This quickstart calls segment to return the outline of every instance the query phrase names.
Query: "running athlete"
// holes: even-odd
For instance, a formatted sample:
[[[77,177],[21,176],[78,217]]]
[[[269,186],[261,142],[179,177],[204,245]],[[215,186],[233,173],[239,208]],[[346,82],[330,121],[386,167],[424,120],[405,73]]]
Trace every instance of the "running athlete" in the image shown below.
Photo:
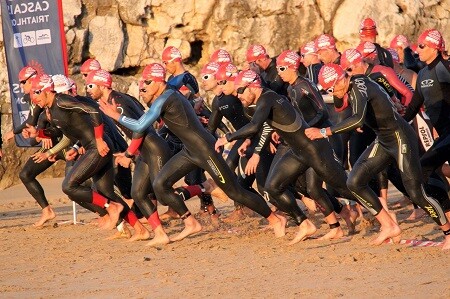
[[[234,128],[238,129],[248,123],[248,119],[245,116],[243,109],[242,104],[237,97],[231,94],[223,94],[216,75],[219,71],[227,77],[236,76],[238,71],[236,67],[230,63],[221,65],[215,62],[209,62],[201,69],[202,86],[205,91],[212,91],[216,95],[212,102],[212,112],[211,117],[208,123],[208,130],[213,134],[224,116],[230,121]],[[251,186],[254,180],[254,173],[259,162],[259,156],[262,147],[259,147],[255,156],[245,161],[247,169],[253,169],[245,174],[239,168],[239,173],[238,180],[240,185],[246,189],[255,192]],[[232,171],[235,172],[236,168],[243,165],[238,150],[241,147],[245,140],[242,139],[235,142],[229,152],[226,161]],[[242,204],[234,201],[235,209],[228,217],[223,220],[226,222],[234,222],[242,219],[252,214],[252,211],[248,211]],[[267,138],[267,134],[264,134],[263,138]],[[229,76],[226,75],[228,71]]]
[[[385,49],[379,45],[376,41],[376,36],[378,35],[376,22],[370,18],[366,18],[361,21],[359,33],[361,42],[370,42],[374,44],[376,49],[374,50],[377,52],[377,56],[379,60],[380,64],[388,67],[393,68],[394,66],[390,52]]]
[[[55,218],[56,215],[46,199],[45,193],[41,184],[37,181],[36,176],[50,167],[54,163],[39,164],[35,162],[33,157],[37,154],[51,147],[52,143],[56,141],[57,137],[56,135],[53,139],[36,137],[38,138],[32,138],[31,145],[36,145],[42,141],[42,148],[30,157],[27,161],[19,174],[19,177],[27,190],[40,206],[42,210],[40,219],[33,224],[33,226],[38,228],[43,226],[48,221]],[[30,95],[32,79],[36,77],[38,73],[36,69],[32,67],[26,66],[20,70],[18,78],[20,82],[20,85],[24,93],[24,101],[29,103],[30,111],[27,119],[19,126],[13,130],[5,134],[5,143],[18,134],[23,134],[25,138],[29,137],[26,130],[27,126],[35,126],[39,123],[39,119],[42,111],[42,108],[32,101]]]
[[[393,49],[391,48],[387,48],[387,49],[391,54],[393,59],[394,65],[394,70],[397,74],[403,78],[414,88],[416,85],[417,77],[417,73],[412,70],[407,68],[402,64],[400,63],[400,59],[397,52]]]
[[[333,186],[342,196],[353,199],[352,195],[345,185],[346,177],[344,169],[334,158],[333,153],[328,141],[312,142],[304,135],[304,131],[308,126],[299,113],[286,98],[269,89],[262,87],[260,77],[253,70],[246,70],[239,73],[235,80],[235,90],[244,107],[248,107],[247,112],[252,115],[251,122],[239,130],[218,139],[215,146],[216,150],[231,141],[252,136],[260,130],[266,121],[290,147],[289,151],[272,167],[266,182],[265,189],[274,199],[278,208],[292,217],[299,227],[298,233],[289,244],[293,244],[303,240],[315,233],[316,227],[304,214],[296,202],[294,195],[286,188],[292,183],[311,166],[323,180]],[[331,229],[339,227],[339,221],[330,225]]]
[[[246,55],[246,60],[249,65],[250,69],[254,71],[259,74],[264,86],[269,88],[279,94],[286,96],[288,83],[287,85],[279,76],[276,67],[276,57],[270,58],[265,48],[261,45],[251,45],[248,49]]]
[[[329,63],[333,63],[340,64],[341,53],[337,50],[335,38],[333,36],[326,34],[322,34],[315,39],[315,47],[317,50],[318,57],[324,64]],[[338,123],[347,118],[351,115],[351,110],[348,106],[346,109],[335,109],[333,99],[326,95],[324,98],[325,102],[326,100],[330,121],[334,124]],[[342,156],[340,158],[345,168],[349,168],[353,156],[351,151],[344,151]],[[350,139],[354,133],[350,132],[342,135],[342,141],[344,145],[344,149],[348,147]]]
[[[193,107],[199,118],[205,126],[210,116],[210,112],[204,104],[203,98],[199,94],[199,88],[197,80],[190,72],[186,70],[182,61],[182,54],[176,47],[170,46],[162,52],[162,59],[167,71],[170,75],[167,81],[169,85],[177,89],[185,95],[189,102]],[[199,195],[202,212],[210,215],[213,221],[217,220],[218,215],[211,196],[212,195],[203,193]],[[161,135],[165,135],[174,155],[184,146],[178,137],[167,129],[167,126],[163,125],[158,132]],[[201,184],[206,179],[203,168],[196,168],[186,175],[184,180],[186,184],[191,185]],[[165,214],[161,214],[161,219],[166,218],[179,217],[170,207]],[[225,125],[221,124],[220,129],[227,130]]]
[[[111,152],[112,142],[108,136],[104,134],[102,118],[97,108],[89,104],[80,102],[68,95],[62,94],[55,94],[53,82],[49,76],[44,73],[34,78],[32,84],[32,91],[34,99],[40,107],[47,108],[52,125],[57,127],[69,138],[73,141],[80,141],[85,150],[84,154],[78,159],[63,181],[63,192],[67,194],[72,201],[91,203],[107,210],[109,217],[105,224],[105,228],[110,229],[114,228],[123,210],[124,219],[137,229],[138,219],[128,208],[121,198],[114,193],[113,184],[114,177]],[[85,181],[92,177],[96,190],[80,185]],[[65,156],[73,154],[68,152]]]
[[[406,36],[402,35],[396,35],[391,41],[390,48],[394,49],[397,53],[399,58],[399,64],[403,67],[407,69],[411,70],[416,73],[425,66],[424,62],[420,61],[417,56],[417,54],[412,48],[412,44],[410,44]]]
[[[269,135],[272,133],[272,129],[265,123],[262,131],[251,139],[237,140],[234,144],[227,159],[235,156],[233,153],[237,143],[240,145],[236,150],[238,156],[238,180],[240,185],[252,192],[257,192],[252,186],[256,179],[257,189],[261,195],[269,196],[264,191],[264,185],[274,157],[272,150],[276,150],[270,141]],[[249,123],[249,116],[245,112],[241,102],[238,98],[234,86],[234,80],[237,76],[239,71],[233,64],[225,64],[220,66],[218,70],[215,74],[215,78],[223,96],[218,97],[220,114],[224,115],[233,125],[237,130]],[[235,202],[235,211],[223,221],[233,222],[240,220],[249,215],[245,209],[239,208],[243,206]],[[268,198],[269,202],[273,200]]]
[[[286,82],[290,84],[288,88],[288,95],[291,102],[294,106],[301,114],[306,122],[311,127],[324,128],[332,125],[328,118],[328,112],[322,97],[314,83],[298,74],[297,70],[300,63],[300,56],[292,50],[285,50],[277,57],[277,67],[280,77]],[[332,224],[337,222],[332,206],[336,207],[336,213],[343,213],[349,227],[350,233],[354,233],[354,226],[349,217],[347,209],[343,211],[343,206],[339,203],[335,197],[330,195],[326,190],[322,188],[323,181],[311,167],[299,180],[303,183],[299,184],[306,187],[306,192],[310,197],[318,202],[322,212],[324,213],[327,223]],[[342,140],[338,134],[339,138],[330,138],[329,141],[337,157],[341,157],[344,150]],[[335,234],[339,237],[343,235],[343,231],[339,228],[340,231]]]
[[[450,63],[442,58],[440,53],[443,49],[443,41],[441,33],[434,29],[427,29],[418,38],[418,51],[420,60],[428,65],[419,72],[415,91],[412,100],[405,113],[404,117],[408,122],[417,114],[423,104],[426,114],[428,115],[433,126],[439,135],[439,137],[420,160],[422,166],[424,180],[428,179],[435,170],[449,160],[450,138],[450,103],[449,99],[450,91]],[[450,207],[444,201],[443,206],[446,212],[447,217],[450,217]]]
[[[315,41],[310,41],[303,46],[300,50],[301,63],[306,67],[306,71],[305,78],[307,78],[316,84],[318,84],[318,74],[323,64],[319,58],[315,44]]]
[[[26,66],[20,70],[18,76],[19,82],[24,94],[23,101],[29,104],[29,113],[27,119],[16,128],[11,131],[7,132],[4,137],[4,141],[7,142],[11,139],[16,135],[21,133],[28,125],[32,126],[36,126],[40,115],[43,109],[34,103],[31,99],[30,95],[31,85],[32,79],[38,75],[38,71],[34,68],[29,66]]]
[[[165,70],[161,65],[156,63],[151,66],[153,78],[146,87],[147,91],[152,97],[149,110],[138,120],[128,118],[116,112],[117,105],[111,104],[102,104],[102,109],[108,115],[134,131],[142,132],[161,116],[168,128],[182,140],[184,148],[166,163],[156,177],[153,185],[157,198],[169,204],[180,215],[184,222],[185,228],[182,232],[170,240],[177,241],[202,230],[201,225],[191,214],[182,200],[175,195],[172,186],[182,177],[195,167],[202,167],[208,172],[219,187],[232,199],[241,202],[264,217],[268,219],[270,226],[274,229],[276,238],[284,236],[286,219],[275,215],[267,205],[262,197],[245,190],[237,184],[237,179],[219,153],[214,151],[214,138],[201,124],[191,106],[178,91],[170,88],[164,80],[165,76]]]
[[[441,228],[445,234],[444,249],[450,248],[450,225],[439,202],[425,194],[422,179],[416,136],[411,126],[398,114],[397,110],[387,94],[378,84],[363,75],[348,76],[340,66],[335,64],[327,64],[320,70],[319,81],[322,86],[335,96],[336,106],[348,105],[352,107],[353,115],[339,124],[324,129],[310,128],[305,131],[307,135],[311,140],[321,139],[334,134],[356,129],[365,123],[376,133],[377,139],[365,151],[358,160],[351,171],[347,183],[348,187],[364,206],[377,218],[381,225],[381,231],[372,243],[376,245],[382,244],[387,239],[400,236],[401,230],[394,220],[383,207],[378,197],[368,186],[370,178],[394,161],[401,173],[402,180],[412,201],[422,207]]]

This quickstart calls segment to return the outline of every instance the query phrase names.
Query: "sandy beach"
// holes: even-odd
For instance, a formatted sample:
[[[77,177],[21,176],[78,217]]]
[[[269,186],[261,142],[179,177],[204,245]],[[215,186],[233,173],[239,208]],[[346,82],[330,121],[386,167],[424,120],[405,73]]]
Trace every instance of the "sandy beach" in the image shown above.
[[[65,224],[72,219],[72,204],[62,192],[60,186],[62,178],[41,180],[49,200],[57,214],[56,219],[41,229],[31,227],[40,215],[40,208],[21,184],[0,192],[0,242],[2,266],[0,270],[0,298],[7,298],[215,298],[273,298],[277,297],[294,298],[377,298],[384,297],[407,298],[450,298],[450,279],[449,252],[443,252],[440,247],[427,247],[385,244],[375,247],[369,245],[379,226],[367,227],[357,226],[358,233],[354,236],[332,241],[307,240],[292,246],[286,245],[298,229],[291,224],[287,229],[287,235],[280,239],[274,239],[272,232],[263,230],[267,222],[259,217],[250,217],[239,223],[231,225],[224,224],[216,230],[207,218],[200,220],[204,226],[203,231],[182,241],[155,248],[145,247],[146,241],[130,243],[125,240],[103,240],[114,232],[99,230],[90,223],[95,215],[79,207],[77,220],[86,224]],[[396,211],[403,231],[402,239],[428,240],[435,242],[443,241],[442,234],[430,219],[424,219],[414,222],[405,222],[413,207],[404,207]],[[328,227],[319,213],[310,217],[319,229],[316,237],[326,234]],[[173,220],[164,225],[171,236],[182,229],[181,220]],[[216,201],[222,216],[232,212],[233,205],[231,201],[224,203]],[[188,205],[192,212],[198,212],[199,202],[196,198],[189,201]],[[399,201],[400,195],[391,188],[389,201]],[[160,207],[162,213],[166,207]]]

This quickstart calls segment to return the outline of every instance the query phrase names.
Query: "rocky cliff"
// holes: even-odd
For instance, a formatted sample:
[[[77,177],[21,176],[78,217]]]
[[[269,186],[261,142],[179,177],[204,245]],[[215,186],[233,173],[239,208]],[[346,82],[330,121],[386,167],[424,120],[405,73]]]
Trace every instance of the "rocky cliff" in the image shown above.
[[[83,0],[63,0],[64,20],[69,57],[69,71],[75,79],[79,79],[79,67],[86,58],[93,57],[99,60],[103,68],[114,74],[115,88],[136,95],[138,90],[135,82],[144,66],[153,61],[158,61],[160,54],[165,47],[173,45],[180,49],[190,70],[196,74],[215,49],[225,48],[232,54],[237,65],[241,65],[245,58],[245,52],[248,46],[255,43],[263,44],[272,56],[286,49],[295,49],[322,33],[331,33],[337,38],[339,49],[357,45],[359,24],[363,18],[369,16],[378,21],[378,42],[387,45],[396,34],[404,34],[414,41],[422,30],[433,27],[439,29],[446,40],[450,40],[450,0],[378,0],[256,0],[252,1],[238,0]],[[4,145],[4,157],[0,165],[0,189],[18,182],[18,173],[33,149],[18,149],[11,143]],[[0,102],[2,114],[2,133],[11,130],[11,111],[5,58],[2,40],[0,40]],[[59,167],[54,167],[43,175],[62,175],[62,162]]]

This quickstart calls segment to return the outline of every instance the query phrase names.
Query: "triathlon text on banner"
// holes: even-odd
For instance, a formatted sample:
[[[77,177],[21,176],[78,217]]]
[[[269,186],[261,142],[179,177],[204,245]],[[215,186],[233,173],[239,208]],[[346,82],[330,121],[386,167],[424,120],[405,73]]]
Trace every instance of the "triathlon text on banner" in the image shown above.
[[[6,53],[6,57],[9,81],[14,129],[26,120],[30,111],[29,104],[24,98],[23,90],[21,89],[18,77],[19,71],[25,66],[31,66],[40,71],[51,75],[58,74],[67,74],[67,53],[64,29],[62,6],[62,0],[1,0],[1,12],[3,32],[3,40]],[[30,146],[28,141],[20,135],[15,135],[17,146]]]

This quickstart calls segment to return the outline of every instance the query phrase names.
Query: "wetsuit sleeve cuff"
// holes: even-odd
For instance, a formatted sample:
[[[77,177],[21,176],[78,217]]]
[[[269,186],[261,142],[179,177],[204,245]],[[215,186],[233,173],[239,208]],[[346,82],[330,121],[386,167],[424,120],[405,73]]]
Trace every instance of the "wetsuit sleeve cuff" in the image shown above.
[[[96,127],[94,127],[94,131],[95,137],[96,139],[100,139],[103,138],[104,124],[102,124]]]
[[[225,133],[225,137],[228,142],[229,142],[233,141],[231,139],[231,133],[227,133],[226,135]]]
[[[40,129],[39,128],[37,137],[42,138],[51,138],[45,134],[44,129]]]
[[[125,154],[126,156],[128,152],[130,156],[136,155],[135,154],[136,152],[142,143],[143,139],[143,137],[136,139],[132,139],[132,140]]]

